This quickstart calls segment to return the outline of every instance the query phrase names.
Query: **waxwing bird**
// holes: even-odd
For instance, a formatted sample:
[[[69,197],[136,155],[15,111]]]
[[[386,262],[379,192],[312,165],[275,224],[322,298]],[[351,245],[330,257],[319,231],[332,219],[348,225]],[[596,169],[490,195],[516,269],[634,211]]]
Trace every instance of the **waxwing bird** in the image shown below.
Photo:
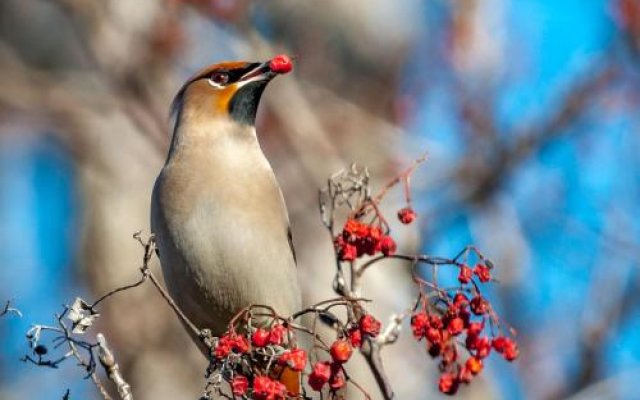
[[[282,55],[264,63],[244,62],[223,62],[204,69],[188,80],[176,95],[173,105],[175,124],[168,156],[154,186],[151,209],[151,229],[155,235],[160,261],[168,290],[186,316],[200,329],[209,328],[216,337],[225,332],[231,318],[249,304],[271,305],[281,315],[289,315],[300,309],[301,300],[287,212],[282,194],[271,167],[259,145],[254,124],[259,101],[266,86],[275,76],[289,72],[292,68],[291,59]]]

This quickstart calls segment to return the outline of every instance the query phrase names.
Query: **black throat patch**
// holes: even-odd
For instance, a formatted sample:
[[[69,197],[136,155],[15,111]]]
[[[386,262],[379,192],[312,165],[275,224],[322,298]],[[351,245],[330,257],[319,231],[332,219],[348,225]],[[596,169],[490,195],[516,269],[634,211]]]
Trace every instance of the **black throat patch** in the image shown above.
[[[239,123],[254,126],[257,110],[260,100],[268,81],[261,80],[259,81],[251,82],[245,85],[234,94],[229,103],[229,113],[231,117]]]

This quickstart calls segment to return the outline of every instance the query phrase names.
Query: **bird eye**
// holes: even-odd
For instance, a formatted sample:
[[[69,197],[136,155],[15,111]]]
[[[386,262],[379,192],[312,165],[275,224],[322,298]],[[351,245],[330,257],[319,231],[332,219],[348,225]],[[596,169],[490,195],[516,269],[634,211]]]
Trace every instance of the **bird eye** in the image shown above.
[[[210,81],[218,85],[222,85],[226,84],[229,80],[229,76],[227,73],[221,72],[214,72],[210,77]]]

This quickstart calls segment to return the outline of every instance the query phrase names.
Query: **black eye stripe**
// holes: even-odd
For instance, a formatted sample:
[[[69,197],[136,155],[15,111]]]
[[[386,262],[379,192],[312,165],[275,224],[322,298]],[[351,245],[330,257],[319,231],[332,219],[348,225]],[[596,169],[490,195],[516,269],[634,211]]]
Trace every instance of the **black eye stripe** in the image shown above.
[[[247,65],[247,66],[243,68],[225,69],[221,69],[214,72],[215,73],[222,72],[228,74],[229,78],[228,83],[236,82],[243,76],[247,73],[261,65],[260,63],[252,63]]]

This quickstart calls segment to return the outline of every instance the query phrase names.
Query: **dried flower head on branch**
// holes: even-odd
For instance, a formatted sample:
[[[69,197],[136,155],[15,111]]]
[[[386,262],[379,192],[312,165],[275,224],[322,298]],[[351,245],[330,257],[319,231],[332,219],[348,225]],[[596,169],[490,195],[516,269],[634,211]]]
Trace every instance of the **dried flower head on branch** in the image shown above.
[[[336,275],[333,284],[337,297],[320,302],[290,315],[281,315],[269,305],[251,305],[240,311],[231,321],[225,334],[214,338],[208,329],[199,329],[185,316],[147,266],[155,251],[153,235],[144,242],[138,232],[134,237],[144,249],[141,277],[137,282],[111,291],[90,305],[79,298],[57,318],[57,326],[36,325],[27,333],[34,355],[24,359],[40,366],[56,367],[67,358],[75,358],[93,380],[105,399],[110,398],[96,374],[96,354],[109,378],[115,384],[121,399],[132,400],[131,390],[124,380],[103,336],[98,333],[96,344],[80,339],[98,318],[97,305],[114,295],[136,287],[150,280],[187,329],[200,339],[210,355],[205,388],[200,400],[219,398],[237,398],[263,400],[292,399],[309,399],[316,392],[321,398],[343,399],[346,386],[351,385],[370,400],[369,390],[354,381],[347,370],[354,351],[360,351],[366,360],[385,400],[394,399],[395,395],[383,367],[380,349],[397,341],[404,320],[409,320],[413,335],[417,341],[425,340],[427,353],[438,361],[441,373],[438,386],[442,393],[454,394],[461,385],[470,383],[483,370],[483,361],[493,350],[509,362],[518,357],[518,347],[514,340],[515,332],[503,323],[489,301],[483,294],[483,286],[492,282],[493,263],[473,246],[468,246],[453,258],[400,254],[387,219],[379,206],[391,188],[402,185],[406,205],[396,213],[400,223],[411,224],[417,217],[410,198],[410,178],[416,167],[426,160],[424,155],[373,196],[368,171],[352,166],[333,175],[319,194],[319,206],[322,222],[330,234],[335,249]],[[361,280],[366,272],[386,259],[406,260],[417,288],[416,299],[392,317],[386,326],[366,309],[370,300],[362,297]],[[39,342],[42,332],[52,332],[55,347],[66,345],[67,353],[58,358],[46,358],[47,348]],[[453,268],[458,275],[458,285],[443,288],[438,281],[439,268]],[[329,323],[334,331],[329,337],[319,334],[320,325]],[[425,277],[419,266],[428,266],[431,270],[430,278]],[[293,379],[298,390],[281,383]],[[303,316],[311,323],[302,324]]]

